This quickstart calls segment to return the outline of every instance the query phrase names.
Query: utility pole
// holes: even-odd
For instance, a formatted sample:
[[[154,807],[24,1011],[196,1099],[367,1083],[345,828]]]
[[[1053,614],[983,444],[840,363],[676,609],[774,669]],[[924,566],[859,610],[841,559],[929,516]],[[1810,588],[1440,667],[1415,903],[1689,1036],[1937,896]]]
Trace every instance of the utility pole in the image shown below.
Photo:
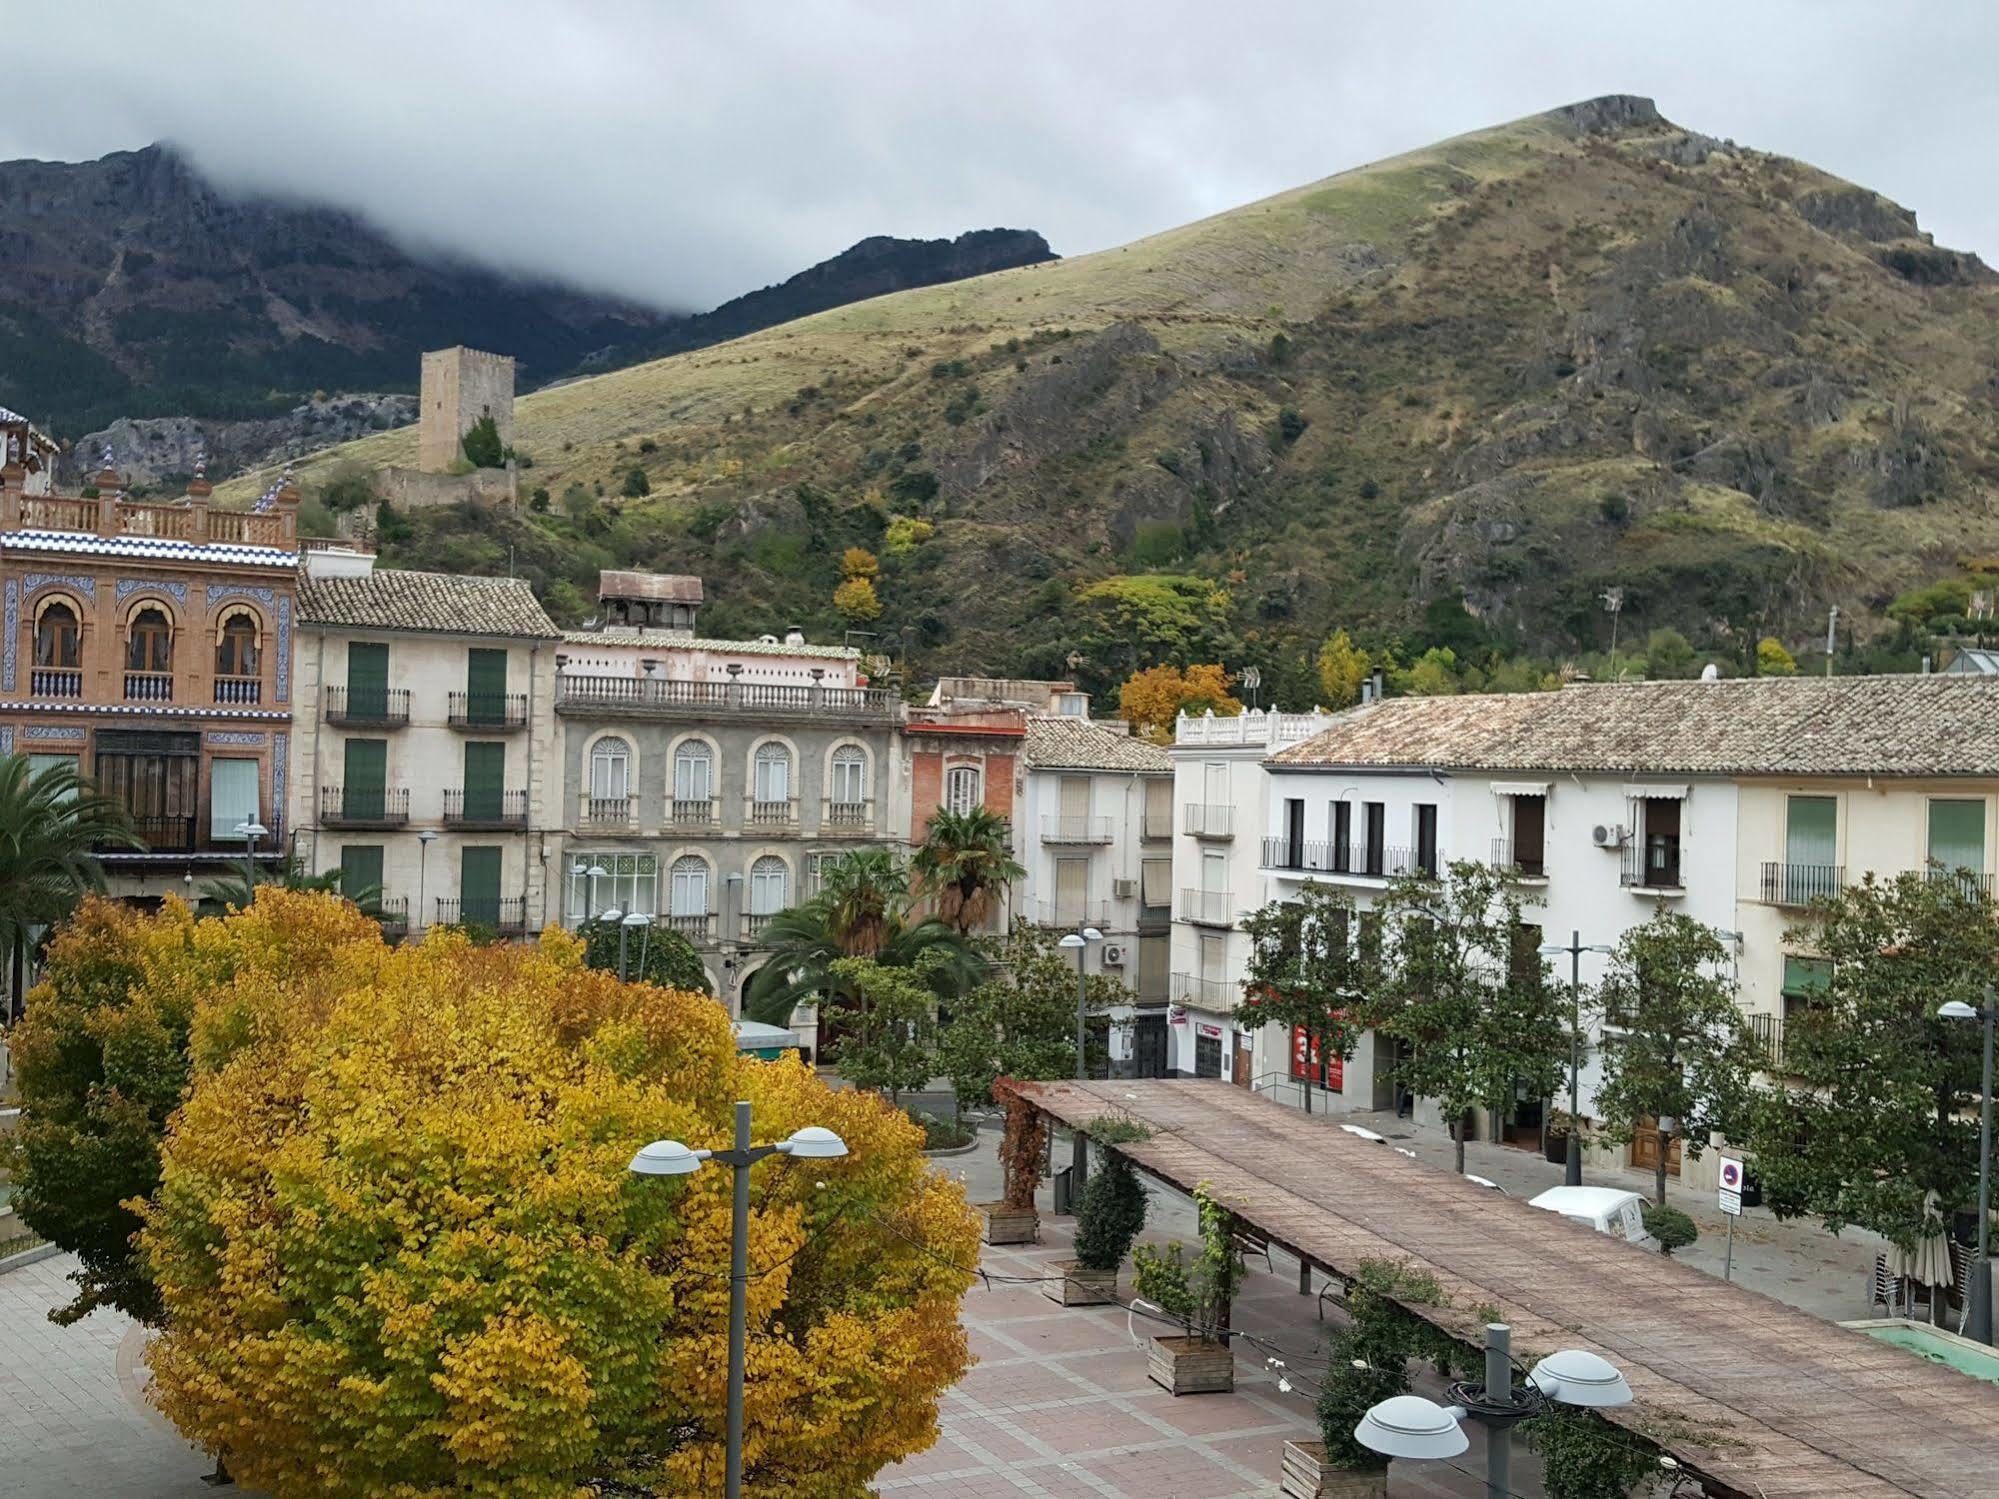
[[[1826,653],[1825,673],[1829,678],[1833,673],[1833,659],[1836,647],[1836,630],[1839,613],[1839,607],[1835,604],[1830,607],[1825,649]]]

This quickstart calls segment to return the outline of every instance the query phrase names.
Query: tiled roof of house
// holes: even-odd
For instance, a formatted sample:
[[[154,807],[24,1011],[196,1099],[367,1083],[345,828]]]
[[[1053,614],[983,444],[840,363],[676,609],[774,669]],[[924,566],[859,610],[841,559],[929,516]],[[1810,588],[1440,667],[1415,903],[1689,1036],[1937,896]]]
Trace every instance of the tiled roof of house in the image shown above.
[[[698,650],[716,654],[733,654],[745,656],[786,656],[851,662],[860,659],[861,652],[856,648],[810,644],[786,644],[778,640],[720,640],[679,635],[662,628],[643,629],[631,626],[606,626],[591,630],[563,632],[565,642],[580,645],[647,646],[661,651],[678,650]]]
[[[1327,730],[1268,759],[1271,767],[1423,768],[1510,771],[1755,775],[1999,776],[1999,678],[1935,675],[1575,684],[1550,693],[1390,699],[1357,711]]]
[[[302,624],[414,632],[555,639],[561,634],[542,609],[525,580],[413,571],[377,570],[360,577],[301,577],[297,591]]]
[[[1050,769],[1172,773],[1172,760],[1162,747],[1126,733],[1122,724],[1104,725],[1080,717],[1048,716],[1028,719],[1025,754],[1032,768]]]

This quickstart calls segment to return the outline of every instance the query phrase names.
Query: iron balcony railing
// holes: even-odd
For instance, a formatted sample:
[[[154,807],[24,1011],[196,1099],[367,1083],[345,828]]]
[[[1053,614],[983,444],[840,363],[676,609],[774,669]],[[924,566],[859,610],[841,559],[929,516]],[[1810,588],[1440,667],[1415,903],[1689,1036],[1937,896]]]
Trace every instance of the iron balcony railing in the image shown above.
[[[254,676],[220,676],[214,679],[213,687],[214,703],[221,705],[254,705],[261,702],[261,678]]]
[[[822,804],[822,825],[828,829],[864,832],[873,825],[873,804],[872,800],[846,801],[827,799]]]
[[[1189,803],[1185,808],[1184,830],[1193,837],[1218,840],[1233,838],[1233,806],[1226,804]]]
[[[1208,1010],[1233,1010],[1242,997],[1241,984],[1223,979],[1180,973],[1174,975],[1173,993],[1177,998]]]
[[[1525,856],[1517,853],[1514,841],[1509,839],[1495,839],[1492,844],[1492,867],[1519,879],[1546,879],[1545,850],[1537,848]]]
[[[447,723],[450,728],[480,731],[518,730],[527,724],[527,699],[525,694],[450,692],[447,704]]]
[[[137,849],[107,842],[94,851],[105,863],[141,862],[198,855],[204,860],[241,861],[254,854],[248,840],[227,831],[217,833],[208,827],[207,821],[193,816],[153,814],[130,814],[127,826],[144,847]],[[255,862],[266,864],[281,862],[286,857],[283,820],[268,812],[263,814],[266,825],[254,848]]]
[[[1234,925],[1235,915],[1231,892],[1183,888],[1181,892],[1180,912],[1182,919],[1196,924],[1227,927]]]
[[[127,671],[124,676],[124,696],[127,701],[169,702],[173,700],[173,675],[169,672]]]
[[[1626,888],[1678,893],[1684,891],[1679,840],[1662,836],[1626,845],[1621,855],[1620,884]]]
[[[325,688],[325,715],[328,723],[333,725],[402,726],[409,722],[410,692],[406,689],[352,690],[348,687],[330,685]]]
[[[380,924],[385,940],[394,941],[408,934],[409,927],[409,901],[407,896],[392,897],[377,897],[373,904],[373,913]]]
[[[1021,911],[1022,918],[1031,924],[1055,931],[1070,932],[1084,926],[1104,928],[1109,922],[1109,904],[1103,901],[1059,900],[1028,902]]]
[[[716,914],[710,913],[671,913],[657,918],[658,924],[696,943],[713,941],[715,933]]]
[[[443,823],[448,826],[500,829],[524,829],[527,824],[527,792],[523,790],[479,791],[451,788],[444,791]]]
[[[407,788],[324,785],[319,788],[319,821],[325,826],[400,826],[408,823],[410,794]]]
[[[1049,815],[1042,818],[1042,838],[1045,843],[1076,845],[1093,845],[1108,844],[1112,841],[1113,831],[1112,820],[1108,817],[1061,815]]]
[[[1784,1022],[1782,1017],[1766,1014],[1756,1014],[1748,1017],[1751,1034],[1771,1072],[1782,1072],[1784,1065]]]
[[[1766,861],[1761,867],[1761,895],[1764,903],[1801,908],[1836,895],[1844,886],[1844,870],[1841,866]]]
[[[513,897],[435,898],[436,922],[441,925],[478,927],[493,931],[502,936],[524,935],[527,927],[525,896]]]
[[[1384,845],[1350,844],[1269,836],[1263,840],[1262,868],[1349,878],[1385,880],[1413,876],[1435,879],[1437,869],[1434,855],[1426,859],[1419,850]]]
[[[566,674],[558,678],[556,702],[559,708],[682,715],[690,712],[769,714],[891,721],[897,716],[900,700],[895,693],[881,689],[733,682],[688,682],[653,678]]]
[[[1926,866],[1925,873],[1927,879],[1932,883],[1953,885],[1966,895],[1975,898],[1990,897],[1993,887],[1993,876],[1963,867],[1946,868],[1934,863]]]
[[[638,818],[638,800],[635,793],[623,796],[591,797],[585,799],[582,809],[582,826],[591,829],[629,829],[636,826]]]
[[[31,696],[38,699],[75,699],[83,696],[83,675],[80,669],[36,667],[30,669],[30,684]]]

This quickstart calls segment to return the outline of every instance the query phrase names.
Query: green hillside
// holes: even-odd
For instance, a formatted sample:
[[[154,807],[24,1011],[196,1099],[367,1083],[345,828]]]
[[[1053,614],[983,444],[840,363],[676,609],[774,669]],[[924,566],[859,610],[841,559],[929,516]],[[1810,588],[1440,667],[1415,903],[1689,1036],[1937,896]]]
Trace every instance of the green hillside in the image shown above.
[[[859,303],[712,348],[535,393],[518,403],[518,442],[551,509],[513,524],[451,513],[394,525],[387,555],[412,565],[516,569],[536,578],[558,612],[584,612],[596,568],[617,563],[704,573],[717,629],[841,628],[830,599],[850,544],[882,554],[880,631],[898,636],[920,670],[1062,671],[1073,652],[1100,685],[1146,657],[1222,653],[1294,698],[1308,693],[1304,656],[1337,624],[1425,643],[1462,602],[1496,640],[1556,657],[1600,647],[1609,631],[1596,595],[1621,585],[1625,637],[1670,624],[1714,652],[1770,632],[1799,644],[1822,631],[1827,602],[1864,630],[1899,590],[1957,573],[1964,555],[1998,552],[1999,284],[1974,258],[1932,246],[1906,210],[1807,166],[1688,133],[1638,100],[1610,97],[1455,139],[1109,251]],[[342,461],[411,462],[415,433],[399,430],[319,455],[306,486]],[[1099,588],[1104,579],[1147,573],[1159,583]],[[650,493],[621,498],[636,466]]]

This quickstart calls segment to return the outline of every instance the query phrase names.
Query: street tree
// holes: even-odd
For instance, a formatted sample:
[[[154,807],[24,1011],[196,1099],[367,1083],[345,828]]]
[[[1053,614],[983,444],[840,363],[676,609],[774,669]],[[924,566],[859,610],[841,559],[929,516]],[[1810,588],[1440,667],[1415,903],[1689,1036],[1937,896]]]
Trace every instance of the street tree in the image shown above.
[[[1602,1047],[1596,1102],[1597,1133],[1613,1143],[1629,1144],[1646,1118],[1654,1119],[1659,1139],[1654,1201],[1664,1204],[1671,1142],[1678,1138],[1686,1155],[1697,1160],[1712,1132],[1744,1136],[1761,1052],[1738,1005],[1730,955],[1714,929],[1681,913],[1660,909],[1647,922],[1626,929],[1614,948],[1605,976],[1590,999],[1595,1020],[1617,1030],[1616,1044]]]
[[[1910,1248],[1926,1229],[1925,1198],[1933,1190],[1947,1206],[1971,1208],[1979,1175],[1978,1118],[1982,1070],[1980,1027],[1937,1017],[1937,1007],[1949,1001],[1983,1004],[1999,957],[1999,925],[1992,900],[1980,884],[1930,871],[1863,880],[1818,903],[1786,940],[1819,960],[1800,975],[1810,984],[1784,1022],[1781,1071],[1787,1082],[1759,1098],[1751,1142],[1766,1200],[1780,1216],[1815,1216],[1833,1231],[1857,1225]]]
[[[1001,903],[1009,886],[1026,873],[1012,855],[1012,831],[1006,820],[981,804],[961,813],[942,809],[932,815],[910,865],[920,891],[936,901],[940,916],[963,935],[982,925]]]
[[[1281,1027],[1287,1049],[1302,1031],[1310,1070],[1317,1071],[1336,1057],[1349,1060],[1365,1028],[1366,973],[1356,933],[1357,911],[1349,895],[1314,880],[1305,884],[1295,899],[1274,901],[1245,918],[1242,928],[1252,942],[1242,994],[1233,1012],[1237,1025],[1251,1030],[1270,1024]],[[1304,1109],[1311,1111],[1311,1086],[1304,1087]]]
[[[838,1012],[837,1039],[827,1048],[828,1057],[852,1085],[884,1093],[895,1102],[903,1091],[924,1088],[935,1074],[938,993],[926,979],[933,977],[939,959],[928,955],[909,967],[889,967],[872,958],[852,957],[836,959],[829,968],[844,1001]]]
[[[992,1102],[993,1084],[1000,1076],[1030,1081],[1068,1078],[1076,1075],[1075,1038],[1079,991],[1075,960],[1056,945],[1053,934],[1018,921],[1003,953],[994,951],[995,962],[984,981],[949,1006],[949,1017],[939,1030],[938,1071],[951,1079],[961,1104]],[[1122,981],[1100,972],[1083,980],[1082,997],[1087,1018],[1101,1020],[1113,1007],[1133,1003],[1133,994]],[[1086,1060],[1093,1075],[1108,1070],[1104,1042],[1091,1023]]]
[[[1465,1116],[1476,1106],[1504,1112],[1522,1087],[1530,1097],[1550,1097],[1562,1077],[1568,1050],[1568,1025],[1549,988],[1536,930],[1524,924],[1522,903],[1514,887],[1490,866],[1462,860],[1449,865],[1438,878],[1411,876],[1396,879],[1381,902],[1384,956],[1368,987],[1368,1004],[1379,1029],[1407,1044],[1394,1076],[1414,1093],[1437,1100],[1448,1121],[1460,1174],[1465,1168]]]

